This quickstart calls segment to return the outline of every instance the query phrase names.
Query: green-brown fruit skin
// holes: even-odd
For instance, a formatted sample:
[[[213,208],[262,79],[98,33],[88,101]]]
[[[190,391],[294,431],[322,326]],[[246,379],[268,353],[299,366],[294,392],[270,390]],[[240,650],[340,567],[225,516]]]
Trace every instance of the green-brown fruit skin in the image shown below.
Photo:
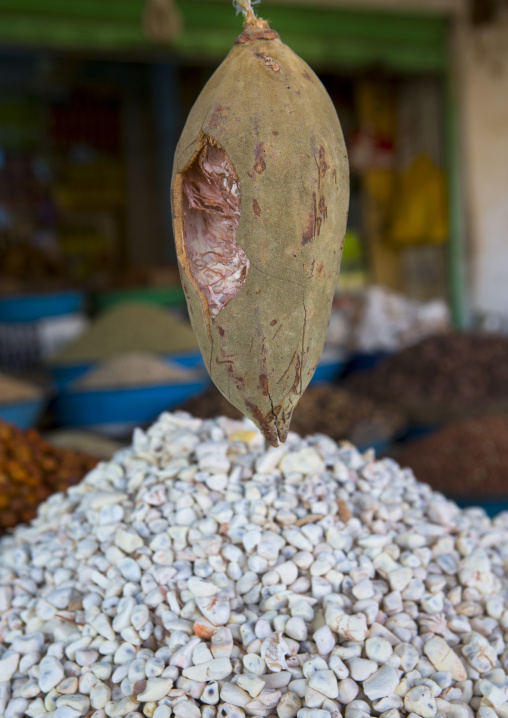
[[[201,92],[188,117],[175,154],[172,201],[177,254],[191,322],[212,380],[230,402],[255,422],[273,446],[286,439],[293,409],[312,377],[323,349],[340,267],[349,198],[349,175],[346,149],[338,117],[326,90],[309,66],[271,32],[275,39],[258,39],[255,32],[243,34]],[[236,239],[250,260],[250,273],[237,295],[214,317],[208,314],[206,300],[189,273],[184,246],[181,206],[181,176],[195,157],[204,133],[214,139],[227,153],[238,175],[241,194],[241,215]]]

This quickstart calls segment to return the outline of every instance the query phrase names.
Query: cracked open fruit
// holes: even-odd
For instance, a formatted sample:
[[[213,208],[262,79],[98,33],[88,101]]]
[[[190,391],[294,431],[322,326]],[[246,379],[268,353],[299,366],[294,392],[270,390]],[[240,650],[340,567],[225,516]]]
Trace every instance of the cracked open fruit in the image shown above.
[[[347,216],[349,185],[347,156],[340,124],[330,97],[310,67],[281,42],[278,34],[252,13],[232,49],[202,91],[190,113],[176,150],[173,173],[172,204],[177,255],[191,322],[211,378],[227,399],[256,423],[272,446],[286,439],[293,409],[312,377],[323,348],[338,276]]]

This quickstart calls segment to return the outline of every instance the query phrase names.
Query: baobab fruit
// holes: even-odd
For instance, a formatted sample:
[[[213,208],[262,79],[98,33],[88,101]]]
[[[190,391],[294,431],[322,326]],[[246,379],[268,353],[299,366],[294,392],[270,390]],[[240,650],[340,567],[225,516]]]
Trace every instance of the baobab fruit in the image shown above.
[[[349,188],[347,155],[340,124],[330,97],[310,67],[280,40],[278,33],[251,13],[231,51],[204,87],[189,115],[176,150],[172,186],[172,204],[177,255],[191,321],[210,376],[223,395],[259,427],[270,444],[275,446],[287,437],[293,409],[312,378],[322,352],[339,272],[347,215]]]

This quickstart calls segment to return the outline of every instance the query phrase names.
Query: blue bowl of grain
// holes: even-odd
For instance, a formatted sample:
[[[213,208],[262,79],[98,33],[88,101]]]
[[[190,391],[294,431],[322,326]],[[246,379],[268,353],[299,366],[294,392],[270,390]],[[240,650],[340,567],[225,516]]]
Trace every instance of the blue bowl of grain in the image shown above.
[[[321,356],[311,381],[313,385],[327,382],[332,383],[341,377],[346,365],[346,359],[341,353],[334,349],[327,349],[326,347]]]
[[[142,426],[154,421],[161,412],[171,409],[204,389],[209,382],[207,375],[170,364],[164,358],[144,353],[130,353],[102,362],[66,387],[55,399],[54,408],[56,419],[62,426],[94,429],[113,436],[126,436],[134,426]]]
[[[89,362],[69,363],[51,363],[48,368],[52,377],[54,388],[60,392],[92,369],[99,365],[100,361],[87,361]],[[195,371],[206,371],[205,365],[201,353],[198,351],[164,355],[164,359],[170,364]]]
[[[61,426],[76,428],[86,428],[113,436],[125,436],[136,426],[144,426],[154,421],[163,411],[171,409],[194,395],[202,392],[208,382],[201,379],[190,382],[158,385],[145,387],[133,387],[107,390],[67,391],[57,396],[54,405],[55,417]]]

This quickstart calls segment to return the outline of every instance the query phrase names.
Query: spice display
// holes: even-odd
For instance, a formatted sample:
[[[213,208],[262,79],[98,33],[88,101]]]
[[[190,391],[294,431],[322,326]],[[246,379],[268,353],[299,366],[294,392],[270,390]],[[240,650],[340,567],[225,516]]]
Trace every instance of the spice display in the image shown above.
[[[38,504],[49,497],[52,493],[63,490],[81,480],[84,475],[97,464],[97,458],[69,450],[58,449],[50,445],[33,429],[24,431],[0,420],[0,532],[21,522],[30,521],[36,514]]]
[[[409,445],[399,457],[401,464],[410,466],[418,477],[446,495],[480,500],[508,496],[508,415],[499,415],[467,420],[448,425],[438,432]]]
[[[102,362],[72,383],[72,390],[110,389],[149,386],[188,381],[193,376],[191,372],[170,364],[155,355],[141,352],[137,353],[133,352],[120,355],[109,360]]]
[[[0,405],[10,404],[38,399],[43,395],[43,390],[39,387],[29,382],[10,376],[6,374],[0,373]]]
[[[177,319],[167,311],[151,304],[133,302],[115,306],[101,314],[78,339],[68,345],[53,357],[54,363],[80,363],[97,361],[128,352],[150,352],[156,354],[168,354],[196,350],[197,344],[193,331],[187,322]]]
[[[303,436],[316,432],[320,432],[335,440],[347,439],[360,446],[366,446],[391,438],[405,427],[405,417],[399,410],[387,403],[374,402],[332,385],[309,386],[295,409],[290,429]],[[191,398],[179,408],[201,418],[211,418],[223,414],[232,418],[241,418],[241,412],[233,407],[213,386],[205,393]]]
[[[232,404],[257,424],[273,446],[285,441],[294,407],[314,374],[325,340],[340,263],[347,216],[349,192],[347,156],[339,120],[330,97],[310,67],[287,47],[263,19],[256,19],[247,1],[238,3],[247,11],[244,30],[193,106],[176,150],[173,174],[172,202],[176,248],[191,321],[211,378]]]
[[[146,432],[135,430],[132,446],[96,468],[80,484],[44,503],[36,520],[0,541],[0,638],[6,650],[0,655],[0,713],[8,717],[54,713],[55,718],[87,716],[175,718],[242,718],[246,716],[289,718],[334,718],[471,716],[493,718],[505,701],[507,582],[504,570],[508,540],[508,513],[491,520],[480,509],[464,511],[389,459],[375,461],[371,452],[361,455],[350,445],[340,447],[324,435],[301,439],[291,432],[285,445],[265,451],[263,437],[244,423],[223,418],[203,421],[184,414],[165,414]]]
[[[373,370],[350,378],[349,387],[371,398],[390,400],[409,407],[416,404],[427,405],[438,405],[443,413],[470,408],[478,411],[481,402],[494,402],[508,400],[508,338],[485,334],[468,333],[433,336],[387,359]]]

